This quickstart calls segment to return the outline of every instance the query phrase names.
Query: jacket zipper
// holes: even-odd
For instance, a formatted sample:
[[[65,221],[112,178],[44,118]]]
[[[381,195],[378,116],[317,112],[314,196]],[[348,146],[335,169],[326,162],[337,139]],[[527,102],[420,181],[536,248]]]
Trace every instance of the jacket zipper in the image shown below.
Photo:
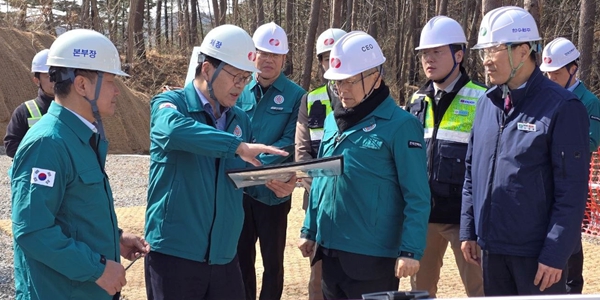
[[[562,167],[563,180],[567,178],[566,169],[565,155],[564,151],[561,151]]]
[[[211,264],[210,255],[211,255],[212,235],[216,219],[217,213],[217,198],[218,184],[218,180],[215,180],[215,195],[213,200],[214,204],[213,215],[211,224],[208,236],[207,250],[205,256],[205,261],[209,264]],[[205,118],[207,122],[207,125],[211,126],[215,128],[217,127],[213,121],[212,116],[205,111]],[[220,158],[215,158],[215,178],[219,178],[218,176],[219,174]],[[233,120],[228,120],[228,124],[226,126],[227,129]],[[231,116],[233,117],[233,113]]]
[[[489,198],[491,202],[491,198],[497,171],[497,166],[499,149],[502,136],[506,123],[506,116],[503,111],[500,112],[502,119],[502,121],[499,128],[498,133],[498,137],[496,143],[493,160],[492,171],[491,173],[493,177],[491,179],[490,189],[488,193]],[[485,215],[483,219],[490,220],[491,208],[491,203],[487,206],[484,206],[484,213]],[[487,230],[482,230],[482,236],[487,236]],[[486,222],[482,225],[485,226]]]

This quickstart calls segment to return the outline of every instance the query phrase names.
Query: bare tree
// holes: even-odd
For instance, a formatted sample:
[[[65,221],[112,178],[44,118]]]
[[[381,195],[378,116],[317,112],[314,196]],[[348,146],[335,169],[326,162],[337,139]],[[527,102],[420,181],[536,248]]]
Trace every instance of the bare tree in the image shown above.
[[[302,71],[301,80],[301,85],[305,90],[309,90],[310,86],[310,81],[312,73],[313,49],[315,42],[316,31],[318,26],[319,20],[319,14],[321,7],[322,0],[311,0],[311,5],[309,22],[305,42],[305,47],[304,52],[305,62],[303,65],[304,67]]]
[[[294,50],[295,48],[293,44],[296,40],[296,37],[293,30],[294,18],[294,11],[293,9],[295,4],[295,0],[286,0],[286,16],[285,21],[286,19],[285,29],[288,36],[288,41],[290,41],[290,45],[288,54],[286,56],[286,64],[285,68],[284,73],[288,76],[292,75],[294,71],[294,66],[293,62]]]
[[[340,28],[341,26],[342,12],[342,0],[332,0],[331,19],[331,27],[336,28]]]
[[[579,27],[579,44],[578,49],[581,53],[579,67],[579,78],[587,84],[591,81],[592,61],[594,49],[594,28],[596,13],[596,1],[592,0],[581,0]]]
[[[448,0],[436,0],[436,9],[437,15],[446,15],[448,14],[447,9],[448,4]]]
[[[213,25],[216,27],[220,25],[221,25],[220,20],[220,13],[219,9],[218,0],[212,0],[213,11],[214,19],[215,24]]]
[[[263,0],[256,0],[256,5],[257,13],[256,15],[257,19],[256,25],[257,23],[257,27],[265,23],[264,9]]]
[[[227,0],[220,0],[219,9],[220,14],[219,17],[219,24],[226,24],[227,6]]]
[[[348,32],[352,30],[351,26],[353,10],[353,4],[354,0],[346,0],[346,18],[344,23],[341,28],[346,31]]]
[[[484,15],[491,10],[501,6],[501,4],[502,4],[500,0],[482,0],[482,15]]]

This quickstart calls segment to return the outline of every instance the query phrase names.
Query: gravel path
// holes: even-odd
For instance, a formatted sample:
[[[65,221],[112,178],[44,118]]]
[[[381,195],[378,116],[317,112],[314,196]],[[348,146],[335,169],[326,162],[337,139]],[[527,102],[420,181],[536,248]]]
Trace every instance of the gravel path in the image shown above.
[[[107,159],[106,170],[110,180],[116,207],[140,206],[146,204],[146,195],[147,189],[149,160],[148,156],[131,156],[109,155]],[[13,250],[12,239],[4,233],[0,233],[0,299],[14,299],[13,258]],[[0,158],[0,220],[6,219],[10,219],[11,210],[10,191],[10,186],[7,173],[12,161],[9,157],[2,155]]]

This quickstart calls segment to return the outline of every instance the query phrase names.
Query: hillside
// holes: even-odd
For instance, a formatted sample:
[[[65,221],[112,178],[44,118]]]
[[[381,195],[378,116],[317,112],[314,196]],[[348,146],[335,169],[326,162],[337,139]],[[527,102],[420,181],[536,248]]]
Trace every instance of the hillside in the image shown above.
[[[21,103],[36,96],[38,91],[31,79],[30,66],[31,60],[38,51],[45,48],[49,48],[55,37],[42,33],[26,32],[0,27],[0,68],[4,73],[0,74],[0,136],[4,136],[13,110]],[[110,143],[109,152],[115,154],[147,153],[149,146],[149,99],[155,91],[150,88],[146,94],[132,90],[131,85],[135,80],[130,83],[125,83],[119,79],[118,84],[121,92],[117,100],[117,110],[115,116],[105,120],[105,129]]]

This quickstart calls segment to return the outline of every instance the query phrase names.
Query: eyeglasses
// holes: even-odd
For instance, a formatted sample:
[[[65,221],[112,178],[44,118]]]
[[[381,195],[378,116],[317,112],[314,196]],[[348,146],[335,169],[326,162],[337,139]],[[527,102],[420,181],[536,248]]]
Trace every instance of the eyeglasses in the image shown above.
[[[275,60],[279,58],[283,57],[284,54],[277,54],[268,52],[260,51],[262,50],[257,50],[257,56],[258,56],[264,59],[271,59]]]
[[[354,85],[362,81],[366,78],[378,72],[373,72],[367,75],[362,75],[362,72],[361,74],[361,78],[356,80],[344,80],[334,81],[334,86],[338,89],[340,89],[346,86],[352,87]]]
[[[448,51],[436,50],[422,50],[418,52],[417,55],[421,60],[425,59],[428,57],[430,57],[434,59],[435,60],[439,59]]]
[[[238,85],[240,84],[244,85],[248,84],[251,80],[252,79],[252,75],[251,72],[248,76],[244,76],[244,73],[242,72],[236,75],[235,75],[228,71],[224,68],[220,69],[224,71],[228,74],[232,76],[233,76],[233,80],[234,84]]]
[[[501,51],[508,50],[508,46],[502,47],[504,48],[499,48],[499,45],[498,47],[494,47],[490,48],[480,49],[479,52],[480,59],[483,61],[486,61],[487,59],[491,59],[495,54]]]

